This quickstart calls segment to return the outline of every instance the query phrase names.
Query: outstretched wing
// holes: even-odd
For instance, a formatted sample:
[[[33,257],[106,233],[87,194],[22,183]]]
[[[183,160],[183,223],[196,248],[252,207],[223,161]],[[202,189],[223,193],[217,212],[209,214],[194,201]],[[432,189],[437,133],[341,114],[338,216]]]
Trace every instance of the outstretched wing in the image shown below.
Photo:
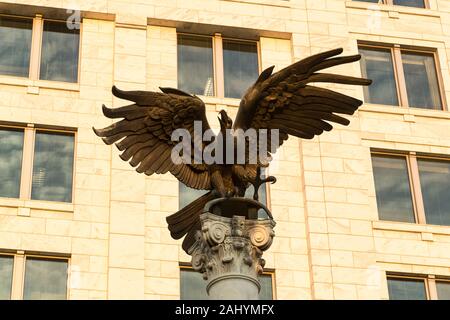
[[[316,72],[327,68],[360,60],[360,55],[340,57],[333,57],[342,53],[344,49],[336,49],[309,57],[293,64],[273,74],[273,66],[262,72],[257,81],[245,94],[234,123],[234,129],[279,129],[279,141],[278,146],[291,135],[309,140],[325,131],[329,131],[334,127],[328,122],[333,122],[345,125],[349,124],[350,120],[335,114],[343,114],[352,115],[362,103],[362,101],[331,90],[309,85],[311,83],[326,82],[353,85],[369,85],[371,80],[340,75]]]
[[[171,159],[172,148],[179,142],[171,140],[172,132],[176,129],[185,129],[190,132],[192,150],[197,145],[204,147],[202,143],[194,144],[194,121],[202,121],[202,133],[210,128],[206,116],[204,103],[197,97],[176,89],[168,88],[160,88],[164,92],[129,91],[125,92],[113,86],[112,92],[116,97],[135,102],[134,104],[114,109],[103,106],[103,112],[106,117],[113,119],[118,118],[122,119],[103,129],[94,129],[95,133],[108,145],[116,142],[117,149],[123,152],[120,156],[124,161],[128,161],[133,167],[137,167],[135,171],[149,175],[155,173],[162,174],[170,172],[180,181],[191,188],[200,189],[211,189],[210,175],[207,166],[203,164],[186,163],[176,164]]]

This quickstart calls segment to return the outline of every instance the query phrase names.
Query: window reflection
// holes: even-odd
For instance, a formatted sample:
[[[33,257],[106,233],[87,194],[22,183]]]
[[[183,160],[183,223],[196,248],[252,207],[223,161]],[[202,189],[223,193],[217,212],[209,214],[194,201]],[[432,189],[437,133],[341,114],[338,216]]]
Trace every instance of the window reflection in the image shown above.
[[[31,50],[32,28],[32,19],[14,19],[0,16],[0,74],[24,77],[28,77],[29,73],[30,56]]]
[[[203,280],[202,275],[198,272],[183,267],[180,271],[180,300],[208,300],[208,296],[206,292],[206,286],[207,282]],[[273,296],[272,275],[268,274],[259,275],[259,279],[261,286],[259,297],[260,300],[272,300]]]
[[[420,279],[396,278],[388,278],[388,282],[389,300],[427,300],[426,293],[425,284],[424,280]]]
[[[365,99],[367,103],[390,105],[399,105],[396,82],[395,79],[391,50],[360,48],[359,51],[362,56],[361,65],[363,77],[368,78],[373,80],[372,84],[368,87],[364,87]]]
[[[394,157],[388,156],[372,155],[372,161],[377,203],[380,220],[384,220],[410,222],[414,222],[415,220],[412,201],[412,197],[406,160],[404,157]]]
[[[12,280],[13,270],[13,264],[14,258],[11,256],[0,256],[0,300],[9,300],[11,297]]]
[[[5,197],[18,198],[20,193],[20,184],[22,163],[24,135],[22,130],[12,130],[0,129],[0,197]]]
[[[178,55],[178,88],[192,94],[210,96],[214,95],[213,59],[212,41],[212,37],[207,37],[184,35],[178,35],[178,43],[177,47]]]
[[[436,285],[437,289],[438,297],[439,300],[450,300],[450,281],[436,281]]]
[[[225,97],[236,98],[242,98],[242,96],[249,87],[255,82],[259,75],[258,63],[257,45],[253,42],[244,42],[229,40],[223,40],[223,55],[225,91]]]
[[[414,107],[430,109],[442,109],[439,87],[436,71],[434,57],[433,55],[424,54],[408,53],[402,52],[402,58],[409,104],[410,107]]]
[[[57,81],[70,82],[74,83],[78,81],[78,69],[79,47],[79,29],[69,30],[65,22],[44,21],[44,30],[43,34],[41,58],[40,79]]]
[[[418,159],[419,172],[420,176],[420,181],[424,205],[427,224],[446,225],[450,225],[450,203],[448,200],[450,188],[450,161],[441,161],[422,159]]]
[[[36,132],[33,167],[32,190],[31,198],[37,200],[42,200],[68,202],[72,202],[73,159],[74,161],[74,136],[72,135],[54,133]]]
[[[26,263],[24,291],[24,300],[65,300],[67,297],[67,273],[68,265],[67,261],[61,260],[51,260],[31,258],[27,258]]]
[[[393,1],[394,5],[408,6],[411,7],[425,8],[425,5],[424,0],[395,0]]]
[[[180,181],[179,184],[179,208],[181,209],[183,208],[203,195],[209,191],[206,190],[198,190],[188,187],[182,183]]]
[[[364,2],[377,3],[381,3],[384,1],[380,0],[354,0],[352,1]]]

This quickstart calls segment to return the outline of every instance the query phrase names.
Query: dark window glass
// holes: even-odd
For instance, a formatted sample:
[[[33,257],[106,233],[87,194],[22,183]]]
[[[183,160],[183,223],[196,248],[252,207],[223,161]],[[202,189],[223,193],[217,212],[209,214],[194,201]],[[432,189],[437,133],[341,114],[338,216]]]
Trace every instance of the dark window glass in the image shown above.
[[[203,190],[198,190],[188,187],[187,186],[180,182],[179,183],[179,209],[183,208],[203,195],[209,191]]]
[[[258,191],[258,196],[259,200],[258,201],[265,205],[267,205],[267,184],[262,184],[264,185],[261,185]],[[254,192],[254,188],[251,184],[247,189],[245,195],[246,199],[247,198],[253,199]],[[267,219],[268,217],[267,213],[262,209],[261,208],[258,212],[258,217],[261,219]],[[265,178],[265,173],[266,172],[262,171],[261,176],[261,178]]]
[[[61,260],[49,260],[43,259],[27,258],[26,263],[24,291],[24,300],[63,300],[67,299],[67,273],[68,265],[67,261]]]
[[[262,300],[272,300],[273,298],[273,287],[272,276],[268,274],[264,274],[259,276],[259,280],[261,285],[261,289],[259,295],[259,299]]]
[[[241,98],[247,89],[255,82],[258,77],[259,72],[258,65],[258,56],[256,43],[250,42],[242,42],[227,40],[223,40],[224,77],[225,89],[225,97],[236,98]]]
[[[9,300],[11,297],[12,280],[13,270],[13,262],[14,260],[12,256],[0,256],[0,300]]]
[[[208,300],[208,296],[206,292],[206,286],[207,282],[203,280],[202,275],[198,272],[193,271],[188,269],[181,269],[180,288],[181,289],[180,296],[181,300]],[[269,274],[265,274],[258,276],[261,284],[261,290],[259,296],[259,300],[272,300],[273,298],[272,276]]]
[[[32,191],[31,198],[37,200],[42,200],[66,202],[72,202],[72,196],[73,165],[74,157],[74,136],[65,134],[38,132],[36,134],[33,167],[33,172]]]
[[[178,88],[192,94],[210,96],[214,95],[213,59],[212,38],[208,37],[203,37],[183,35],[178,35],[178,42],[177,49],[178,53],[177,57],[178,61]]]
[[[411,7],[425,8],[425,5],[424,0],[395,0],[393,1],[394,5],[408,6]]]
[[[23,131],[0,129],[0,197],[5,197],[18,198],[20,193],[20,185],[23,151],[23,144],[24,140]]]
[[[425,284],[424,280],[418,279],[396,278],[388,278],[388,286],[389,296],[390,300],[426,300],[426,293]]]
[[[29,69],[31,48],[32,30],[32,19],[14,19],[0,16],[0,74],[24,77],[29,77]]]
[[[364,77],[374,80],[369,87],[364,87],[365,98],[366,102],[376,104],[393,105],[398,106],[399,104],[397,92],[397,88],[394,71],[391,49],[378,49],[360,48],[359,51],[362,57],[361,62],[362,73]]]
[[[442,161],[418,159],[419,172],[420,176],[420,181],[424,204],[425,209],[426,221],[429,224],[444,225],[450,226],[450,204],[449,200],[450,192],[450,161]]]
[[[406,158],[402,157],[395,157],[372,155],[372,161],[378,210],[380,220],[384,220],[408,222],[415,222],[409,178],[407,167]]]
[[[438,297],[439,300],[450,300],[450,281],[436,281],[436,285],[437,289]]]
[[[413,107],[429,109],[442,109],[442,106],[438,82],[435,65],[435,61],[433,55],[424,54],[408,53],[402,52],[402,59],[408,97],[409,106]]]
[[[44,29],[42,43],[40,74],[40,79],[76,83],[78,80],[79,46],[79,39],[80,35],[78,27],[70,30],[65,22],[44,21]]]

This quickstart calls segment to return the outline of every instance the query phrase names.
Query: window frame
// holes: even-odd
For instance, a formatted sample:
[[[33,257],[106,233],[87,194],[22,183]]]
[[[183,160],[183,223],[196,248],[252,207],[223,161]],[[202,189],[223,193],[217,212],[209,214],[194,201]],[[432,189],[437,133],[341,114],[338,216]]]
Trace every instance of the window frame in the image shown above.
[[[79,21],[79,37],[77,81],[75,82],[70,82],[50,80],[41,80],[40,75],[41,57],[43,41],[44,23],[46,21],[65,23],[65,21],[56,19],[44,18],[42,14],[37,14],[34,16],[27,16],[7,14],[0,13],[0,16],[3,16],[14,19],[25,19],[32,20],[32,29],[31,46],[28,77],[13,76],[13,75],[0,74],[0,77],[10,77],[20,79],[27,79],[33,81],[36,85],[43,84],[52,84],[75,85],[80,85],[81,68],[83,23]]]
[[[78,146],[77,139],[78,139],[77,130],[72,128],[58,128],[47,126],[40,126],[32,124],[21,125],[19,124],[4,124],[0,121],[0,129],[10,129],[23,130],[24,134],[20,182],[20,188],[19,197],[17,198],[0,197],[0,199],[16,199],[20,200],[53,203],[74,204],[75,190],[76,166],[77,144]],[[73,156],[71,202],[65,202],[45,200],[39,200],[31,198],[33,175],[34,154],[35,148],[35,138],[37,132],[54,133],[60,133],[73,136],[74,141]]]
[[[372,155],[379,156],[404,157],[406,160],[411,192],[415,220],[414,224],[429,225],[426,220],[426,216],[423,197],[421,188],[419,167],[418,166],[418,159],[425,159],[450,162],[450,157],[437,155],[422,154],[412,151],[407,152],[401,151],[371,149],[370,153],[372,160]],[[384,220],[380,220],[378,214],[378,221],[385,221],[394,222],[396,221]],[[371,175],[374,177],[373,170]],[[399,222],[402,223],[411,223],[409,222]]]
[[[182,32],[177,32],[177,41],[179,36],[186,36],[197,37],[210,38],[212,45],[213,76],[214,90],[214,94],[211,96],[206,96],[198,95],[204,97],[223,98],[236,100],[240,100],[238,98],[225,97],[224,61],[223,58],[223,41],[246,42],[256,44],[257,51],[258,75],[261,73],[261,49],[259,40],[250,40],[243,38],[225,37],[220,33],[215,33],[212,35],[208,35],[192,33]],[[177,73],[178,71],[178,65],[177,67]],[[178,47],[178,40],[177,45]]]
[[[24,295],[25,283],[26,261],[27,258],[32,258],[48,260],[59,261],[65,261],[67,264],[67,270],[66,299],[69,300],[70,294],[71,258],[70,254],[46,253],[28,252],[21,250],[0,250],[0,255],[5,256],[13,256],[13,265],[12,284],[10,300],[23,300]]]
[[[450,277],[442,276],[438,276],[431,274],[409,274],[394,272],[386,272],[386,282],[389,278],[394,279],[401,279],[422,280],[424,283],[425,291],[425,295],[427,300],[439,300],[436,282],[450,282]]]
[[[388,107],[413,108],[409,106],[407,90],[402,58],[402,53],[410,53],[425,54],[433,57],[434,63],[434,67],[436,75],[441,104],[441,109],[433,109],[414,107],[414,109],[437,111],[448,111],[443,78],[440,66],[440,62],[438,52],[436,48],[422,48],[406,46],[398,44],[392,44],[378,43],[363,41],[358,41],[357,44],[358,49],[376,50],[378,49],[391,51],[391,56],[392,60],[398,100],[399,106],[393,105]],[[363,87],[365,98],[369,89],[368,87]],[[361,63],[361,73],[364,74],[363,67]],[[372,103],[364,102],[371,105]],[[374,105],[380,105],[378,104],[373,104]]]
[[[431,277],[430,280],[431,281],[434,283],[435,293],[434,291],[437,300],[439,300],[439,296],[437,288],[437,282],[443,283],[444,282],[449,284],[450,286],[450,277],[437,277],[429,276]]]
[[[424,8],[414,7],[409,6],[399,5],[394,4],[394,0],[378,0],[382,2],[380,3],[372,3],[365,1],[360,1],[356,0],[355,2],[364,2],[369,3],[375,5],[386,5],[400,7],[404,7],[418,9],[430,9],[430,4],[429,0],[423,0],[424,2]]]
[[[13,298],[14,279],[15,267],[15,256],[13,252],[4,251],[0,251],[0,257],[12,257],[13,261],[12,271],[11,278],[10,298],[11,301]]]
[[[264,268],[262,275],[270,275],[271,279],[272,289],[272,300],[277,300],[276,279],[276,273],[275,269],[269,268]],[[186,270],[184,271],[193,272],[198,272],[193,269],[193,268],[191,264],[186,262],[179,262],[180,286],[181,284],[181,271]],[[181,298],[181,290],[180,292],[180,300]]]

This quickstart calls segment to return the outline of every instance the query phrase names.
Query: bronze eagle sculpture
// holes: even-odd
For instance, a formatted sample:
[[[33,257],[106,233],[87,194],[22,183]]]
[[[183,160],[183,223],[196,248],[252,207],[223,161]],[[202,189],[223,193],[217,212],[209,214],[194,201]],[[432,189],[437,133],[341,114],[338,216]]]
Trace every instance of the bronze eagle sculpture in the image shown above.
[[[255,197],[260,184],[269,181],[274,183],[275,178],[260,179],[260,169],[267,166],[275,150],[267,150],[265,159],[259,158],[255,162],[246,161],[240,164],[215,163],[211,164],[190,162],[174,163],[171,159],[172,150],[177,143],[170,138],[174,130],[182,128],[193,134],[195,121],[201,121],[203,132],[210,129],[207,119],[204,102],[198,97],[174,88],[160,88],[162,92],[132,91],[122,91],[114,86],[111,91],[116,97],[134,102],[130,105],[113,109],[103,106],[103,114],[110,119],[121,118],[123,119],[103,129],[93,129],[97,136],[102,137],[106,144],[116,143],[117,148],[124,152],[119,156],[136,168],[137,172],[148,175],[170,173],[188,187],[210,191],[174,214],[167,217],[168,226],[173,239],[179,239],[186,235],[182,246],[186,252],[195,241],[195,232],[200,229],[199,217],[206,203],[214,198],[242,196],[251,183],[255,186]],[[361,55],[339,56],[344,49],[336,49],[314,55],[293,64],[273,74],[274,66],[265,69],[254,84],[247,90],[242,99],[234,123],[224,110],[219,113],[220,131],[225,137],[227,130],[268,129],[278,129],[276,145],[278,148],[290,135],[308,140],[333,128],[330,122],[346,125],[351,121],[336,114],[352,115],[362,103],[362,101],[331,90],[309,85],[313,83],[334,83],[352,85],[371,85],[371,80],[335,74],[319,73],[322,69],[354,62],[360,60]],[[209,145],[202,141],[198,143],[192,138],[191,144],[201,151]],[[268,135],[266,139],[270,140],[272,136]]]

